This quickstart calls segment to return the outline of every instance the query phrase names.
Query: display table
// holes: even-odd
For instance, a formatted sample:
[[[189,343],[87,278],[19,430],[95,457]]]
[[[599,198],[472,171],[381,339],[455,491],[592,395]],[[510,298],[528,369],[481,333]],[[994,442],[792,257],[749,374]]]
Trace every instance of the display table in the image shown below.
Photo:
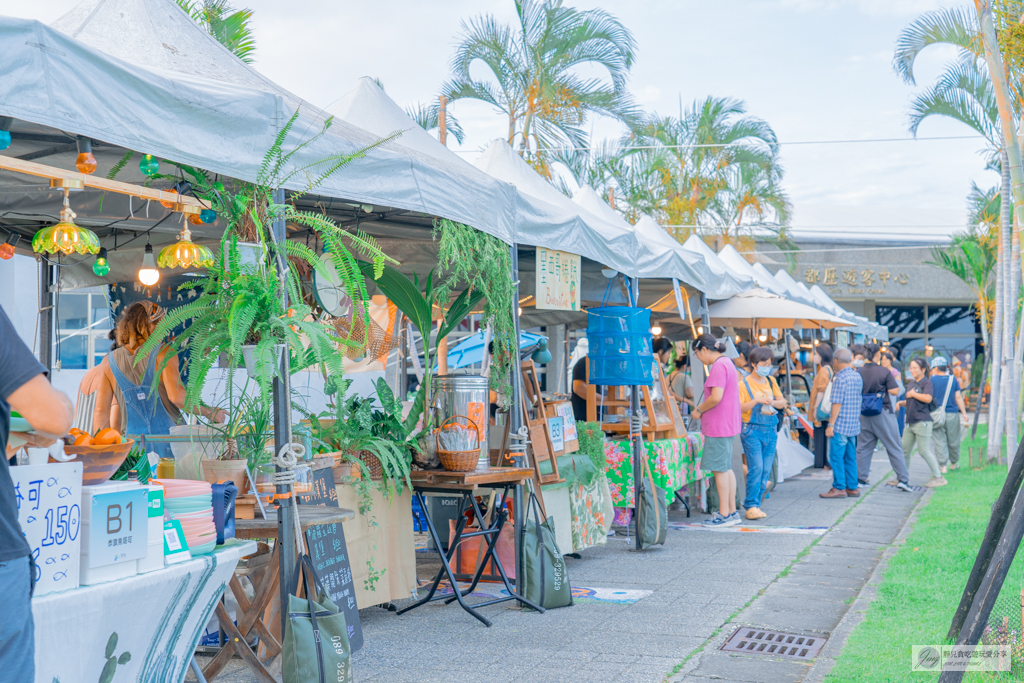
[[[682,438],[658,440],[649,442],[645,440],[644,444],[655,485],[667,492],[669,503],[673,499],[675,491],[710,474],[700,470],[700,458],[703,448],[703,436],[695,433]],[[605,442],[605,450],[609,487],[613,505],[620,508],[634,508],[633,469],[629,440],[610,440]]]
[[[173,683],[182,681],[201,634],[209,621],[241,557],[256,552],[256,542],[234,541],[209,554],[159,570],[119,580],[46,595],[32,601],[35,630],[35,658],[36,680],[48,683],[75,683],[89,681],[155,681]],[[101,675],[108,666],[116,666],[113,678]]]

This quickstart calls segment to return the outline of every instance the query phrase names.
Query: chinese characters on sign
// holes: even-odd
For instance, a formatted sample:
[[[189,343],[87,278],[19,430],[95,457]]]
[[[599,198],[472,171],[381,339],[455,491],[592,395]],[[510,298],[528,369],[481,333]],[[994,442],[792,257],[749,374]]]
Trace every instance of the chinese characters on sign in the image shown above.
[[[355,652],[363,645],[363,638],[352,572],[342,523],[332,523],[312,526],[307,529],[305,534],[311,560],[331,601],[345,614],[351,650]]]
[[[570,253],[538,247],[536,253],[536,308],[544,310],[565,310],[576,311],[580,310],[580,287],[581,257]]]
[[[824,286],[831,287],[846,285],[850,287],[857,287],[876,288],[868,290],[873,293],[882,293],[890,280],[901,285],[909,284],[909,276],[905,273],[893,273],[887,270],[878,271],[867,268],[862,269],[829,267],[823,269],[815,267],[809,267],[804,269],[803,278],[807,285],[819,284]]]
[[[83,465],[79,462],[15,467],[9,470],[13,481],[19,524],[31,549],[34,563],[35,596],[78,588],[80,571],[81,489]]]

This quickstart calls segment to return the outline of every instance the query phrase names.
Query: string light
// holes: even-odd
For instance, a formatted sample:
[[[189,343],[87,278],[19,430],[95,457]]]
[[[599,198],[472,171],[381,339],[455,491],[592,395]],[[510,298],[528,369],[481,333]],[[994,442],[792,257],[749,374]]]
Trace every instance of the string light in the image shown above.
[[[139,169],[142,174],[148,177],[153,177],[159,173],[159,160],[150,154],[145,154],[139,164]]]
[[[76,161],[76,169],[83,174],[91,174],[97,169],[97,161],[92,152],[91,143],[91,139],[80,136],[77,139],[78,155]]]
[[[651,334],[655,336],[658,336],[662,334],[662,328],[658,325],[656,325],[651,328]]]
[[[16,233],[11,233],[6,240],[0,247],[0,259],[9,260],[15,255],[15,247],[21,236]]]
[[[107,251],[105,248],[101,248],[92,269],[95,275],[99,277],[105,277],[110,271],[110,267],[107,258]]]

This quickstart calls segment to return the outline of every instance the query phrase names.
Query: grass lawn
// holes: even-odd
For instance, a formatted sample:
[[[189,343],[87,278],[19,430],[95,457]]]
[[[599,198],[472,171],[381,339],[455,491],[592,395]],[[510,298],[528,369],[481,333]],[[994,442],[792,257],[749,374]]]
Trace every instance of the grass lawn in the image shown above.
[[[864,620],[851,634],[836,664],[826,679],[828,683],[919,681],[936,681],[939,674],[911,671],[911,649],[913,645],[942,644],[973,564],[990,515],[990,507],[998,495],[1006,475],[1006,467],[992,465],[973,471],[967,467],[967,447],[974,446],[975,460],[984,443],[983,424],[974,442],[964,442],[960,469],[948,474],[949,486],[935,489],[928,504],[922,508],[906,543],[890,561],[877,594]],[[1009,616],[1009,629],[1018,641],[1021,629],[1020,592],[1024,585],[1024,553],[1019,551],[993,614]],[[1015,651],[1012,673],[969,673],[965,681],[1021,681],[1024,675],[1024,650]]]

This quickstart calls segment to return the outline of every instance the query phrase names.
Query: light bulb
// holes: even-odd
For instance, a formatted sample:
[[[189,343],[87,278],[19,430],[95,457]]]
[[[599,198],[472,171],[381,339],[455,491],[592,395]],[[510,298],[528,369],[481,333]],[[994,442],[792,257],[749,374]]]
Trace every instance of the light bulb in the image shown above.
[[[15,247],[21,236],[15,233],[11,233],[6,240],[0,247],[0,259],[9,260],[15,255]]]
[[[736,343],[738,343],[741,341],[741,337],[738,335],[736,335],[735,340]]]
[[[704,329],[703,326],[698,326],[697,329],[698,334],[702,334],[704,333]]]
[[[148,177],[153,177],[159,173],[159,160],[150,154],[145,154],[139,164],[139,169],[142,174]]]
[[[215,211],[211,209],[203,209],[200,214],[200,216],[202,223],[209,224],[214,223],[217,219],[217,215]]]
[[[651,328],[651,334],[655,336],[658,336],[662,334],[662,329],[660,326],[656,325]]]
[[[523,311],[522,306],[518,307],[518,315],[521,316]]]
[[[766,334],[763,334],[759,335],[758,340],[763,343],[767,341],[767,336]]]
[[[97,162],[95,156],[90,152],[86,153],[81,153],[77,156],[76,163],[76,169],[83,174],[91,174],[97,169]]]
[[[77,142],[78,155],[76,161],[76,167],[78,171],[84,174],[91,174],[97,169],[97,162],[95,157],[92,152],[90,139],[79,135]]]
[[[6,149],[11,145],[12,139],[10,132],[6,131],[0,130],[0,150]]]
[[[138,272],[138,278],[141,284],[148,286],[152,286],[158,282],[160,274],[156,267],[156,264],[154,259],[152,246],[147,244],[145,250],[142,266]]]
[[[96,260],[92,268],[95,275],[103,277],[110,273],[110,267],[107,258],[107,252],[105,248],[101,248]]]
[[[203,224],[200,214],[189,214],[187,219],[189,223],[195,225],[199,225]]]
[[[160,203],[163,207],[170,209],[174,207],[174,202],[170,201],[165,201],[161,200]],[[166,192],[175,194],[179,194],[178,193],[177,189],[171,188],[165,191]]]

